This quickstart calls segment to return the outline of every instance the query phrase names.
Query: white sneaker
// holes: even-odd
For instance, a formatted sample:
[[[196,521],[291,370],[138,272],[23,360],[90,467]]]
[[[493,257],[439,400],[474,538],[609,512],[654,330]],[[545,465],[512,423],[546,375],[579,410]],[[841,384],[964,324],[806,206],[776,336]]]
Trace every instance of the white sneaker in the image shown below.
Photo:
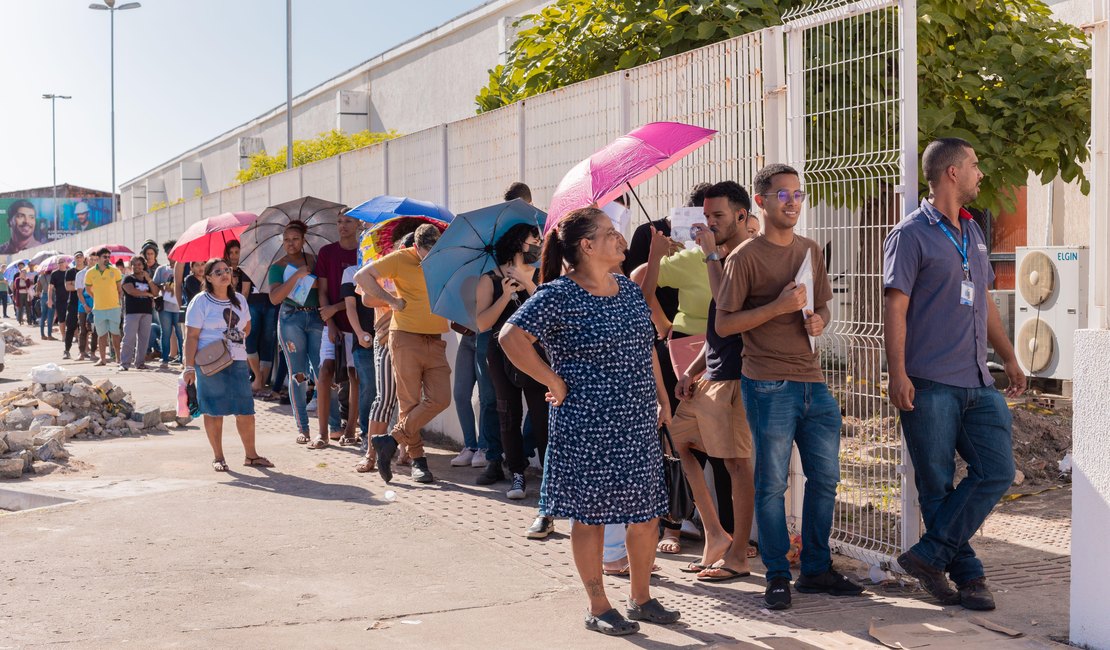
[[[450,465],[454,467],[464,467],[470,465],[475,454],[475,450],[464,448],[459,454],[450,461]]]
[[[308,412],[315,413],[317,410],[317,400],[315,395],[312,400],[306,405],[306,411]]]
[[[470,462],[470,466],[476,468],[483,468],[488,467],[489,463],[485,456],[485,450],[476,450]]]

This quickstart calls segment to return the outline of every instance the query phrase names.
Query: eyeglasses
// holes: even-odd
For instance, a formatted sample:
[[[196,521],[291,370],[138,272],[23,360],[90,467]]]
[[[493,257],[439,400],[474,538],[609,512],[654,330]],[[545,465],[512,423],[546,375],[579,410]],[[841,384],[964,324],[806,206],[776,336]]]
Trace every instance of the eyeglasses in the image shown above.
[[[226,274],[230,274],[231,270],[227,268],[221,268],[219,269],[215,269],[209,274],[216,277],[221,277]]]
[[[793,196],[794,201],[799,203],[803,202],[808,194],[802,190],[795,190],[792,194],[787,190],[780,190],[774,193],[761,193],[760,196],[775,196],[782,203],[787,203]]]

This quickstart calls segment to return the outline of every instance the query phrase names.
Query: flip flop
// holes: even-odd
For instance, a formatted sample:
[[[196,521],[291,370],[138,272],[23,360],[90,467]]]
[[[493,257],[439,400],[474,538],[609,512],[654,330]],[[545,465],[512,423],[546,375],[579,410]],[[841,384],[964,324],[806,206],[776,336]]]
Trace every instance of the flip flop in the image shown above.
[[[261,456],[256,457],[246,457],[243,466],[253,466],[257,467],[270,468],[274,467],[274,464],[266,458]]]
[[[717,567],[711,567],[706,570],[713,571],[722,571],[728,574],[724,576],[706,576],[698,575],[696,580],[704,582],[725,582],[750,576],[750,572],[739,572],[728,567],[722,566]]]
[[[226,472],[230,470],[226,462],[222,459],[215,459],[212,463],[213,471],[222,472]]]
[[[308,449],[312,450],[323,449],[327,448],[329,444],[327,440],[321,438],[313,440],[307,445]]]
[[[613,570],[608,570],[603,568],[603,575],[618,577],[626,577],[630,576],[630,565],[626,563],[621,569]],[[662,570],[657,564],[653,564],[651,574],[655,574]]]
[[[682,573],[699,573],[707,569],[712,568],[708,565],[705,565],[692,562],[687,565],[679,569]]]

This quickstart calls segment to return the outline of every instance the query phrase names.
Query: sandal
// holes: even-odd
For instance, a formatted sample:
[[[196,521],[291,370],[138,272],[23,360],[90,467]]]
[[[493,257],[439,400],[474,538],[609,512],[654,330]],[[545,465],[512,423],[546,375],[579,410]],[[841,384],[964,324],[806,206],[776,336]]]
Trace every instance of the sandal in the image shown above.
[[[251,466],[267,468],[273,468],[274,464],[265,457],[260,456],[258,457],[246,457],[243,466]]]
[[[618,577],[625,577],[630,576],[630,564],[626,557],[622,565],[619,569],[607,569],[603,567],[603,575]],[[661,567],[653,563],[651,572],[653,575],[662,570]]]
[[[297,435],[296,442],[298,444],[302,444],[302,445],[310,443],[310,437],[306,434],[302,433]]]
[[[355,470],[359,473],[368,473],[376,469],[376,464],[375,459],[371,454],[362,459],[356,466]]]
[[[326,439],[321,438],[319,439],[315,439],[308,443],[308,449],[312,450],[323,449],[327,448],[330,445]]]
[[[353,436],[343,435],[338,441],[339,446],[354,446],[359,443],[359,439],[357,436]]]
[[[680,568],[680,571],[684,573],[699,573],[706,570],[711,566],[692,562],[684,567]]]
[[[665,536],[657,543],[657,552],[667,554],[680,554],[682,549],[681,544],[678,538],[674,538]]]
[[[639,624],[628,620],[614,608],[607,611],[597,616],[587,613],[584,622],[586,629],[612,636],[624,636],[639,632]]]
[[[219,472],[226,472],[230,470],[227,464],[224,459],[214,459],[212,463],[212,467],[214,471]]]
[[[703,573],[710,572],[724,572],[724,575],[711,575],[699,573],[697,580],[703,582],[725,582],[750,576],[750,572],[740,572],[722,565],[707,568]]]

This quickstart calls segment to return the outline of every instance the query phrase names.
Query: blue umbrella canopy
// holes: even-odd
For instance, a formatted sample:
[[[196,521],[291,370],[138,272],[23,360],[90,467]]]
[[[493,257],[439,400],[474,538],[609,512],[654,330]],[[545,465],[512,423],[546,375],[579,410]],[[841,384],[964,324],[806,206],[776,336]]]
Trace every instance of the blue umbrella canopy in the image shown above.
[[[409,198],[386,195],[382,195],[369,200],[347,211],[346,215],[374,225],[392,218],[403,216],[421,216],[445,222],[451,222],[455,216],[447,209],[432,202]]]
[[[24,258],[20,260],[13,260],[8,266],[4,273],[4,277],[9,283],[13,281],[15,276],[18,272],[18,264],[22,263],[26,265],[30,262],[29,258]]]
[[[541,231],[547,214],[520,199],[510,201],[458,215],[447,228],[422,264],[430,299],[432,312],[476,331],[476,289],[480,276],[497,266],[493,245],[510,229],[517,224],[531,224]]]

